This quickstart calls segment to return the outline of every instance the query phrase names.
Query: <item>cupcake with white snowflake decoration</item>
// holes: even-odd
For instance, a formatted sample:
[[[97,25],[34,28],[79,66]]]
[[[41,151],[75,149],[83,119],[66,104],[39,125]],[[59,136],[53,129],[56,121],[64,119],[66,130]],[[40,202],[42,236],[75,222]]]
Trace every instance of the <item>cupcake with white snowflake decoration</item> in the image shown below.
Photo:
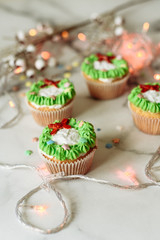
[[[143,85],[142,84],[138,86],[133,89],[128,97],[129,101],[129,107],[131,111],[134,122],[137,127],[137,128],[146,133],[155,135],[159,135],[160,133],[160,84],[158,83],[147,83]]]
[[[81,67],[82,73],[86,80],[91,96],[98,99],[110,99],[118,97],[123,94],[127,81],[129,77],[129,70],[127,62],[120,56],[115,56],[113,53],[109,52],[105,54],[98,53],[96,54],[91,54],[89,57],[85,58],[83,63]]]
[[[41,157],[45,163],[48,169],[51,173],[64,172],[65,175],[79,174],[83,174],[87,173],[91,166],[96,149],[97,148],[96,143],[96,136],[93,125],[91,123],[83,121],[78,121],[74,118],[69,118],[71,119],[66,118],[61,121],[56,121],[44,128],[42,133],[39,138],[39,152]]]
[[[67,79],[63,79],[59,81],[53,81],[48,79],[44,79],[32,84],[30,90],[26,93],[27,99],[27,104],[30,110],[35,121],[40,125],[45,126],[55,121],[56,120],[61,120],[65,118],[71,117],[74,97],[76,93],[75,92],[74,85]]]

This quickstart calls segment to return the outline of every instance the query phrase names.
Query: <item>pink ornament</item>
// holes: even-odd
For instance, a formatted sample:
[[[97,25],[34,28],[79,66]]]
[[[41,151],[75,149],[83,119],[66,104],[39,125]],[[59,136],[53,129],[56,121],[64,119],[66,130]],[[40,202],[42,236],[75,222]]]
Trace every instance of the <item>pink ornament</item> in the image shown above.
[[[65,144],[61,146],[63,147],[62,148],[65,150],[69,150],[70,149],[69,145]]]
[[[153,43],[151,41],[145,34],[135,33],[129,33],[125,32],[114,43],[113,50],[113,52],[117,54],[118,55],[120,55],[128,62],[129,66],[129,70],[131,74],[135,74],[140,70],[150,65],[150,64],[154,57],[155,51],[155,47]]]

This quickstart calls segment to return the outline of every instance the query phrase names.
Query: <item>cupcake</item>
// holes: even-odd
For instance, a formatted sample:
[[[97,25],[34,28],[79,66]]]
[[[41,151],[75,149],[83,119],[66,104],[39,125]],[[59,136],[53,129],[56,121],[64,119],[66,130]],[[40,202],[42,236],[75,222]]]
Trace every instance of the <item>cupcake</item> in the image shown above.
[[[90,55],[89,57],[85,58],[84,62],[83,62],[81,67],[83,76],[85,77],[91,96],[98,99],[110,99],[115,98],[121,95],[124,91],[129,75],[129,70],[127,62],[119,56],[112,55],[114,54],[110,52],[108,52],[108,53],[104,55],[99,53]]]
[[[133,89],[128,97],[129,101],[129,107],[131,111],[134,122],[137,127],[138,128],[145,133],[157,135],[160,134],[160,84],[158,83],[145,83],[147,84],[137,86],[137,87]]]
[[[65,118],[71,117],[73,104],[73,100],[75,95],[75,90],[73,84],[67,79],[63,79],[59,81],[54,81],[46,79],[37,82],[33,84],[32,85],[30,89],[26,94],[27,98],[27,104],[31,112],[33,117],[38,124],[44,126],[54,122],[56,120],[61,120]]]
[[[45,163],[48,169],[51,173],[64,172],[65,175],[79,174],[83,174],[87,173],[92,163],[96,148],[96,136],[93,125],[88,122],[82,121],[78,121],[74,118],[66,118],[61,121],[56,121],[52,124],[50,124],[44,128],[42,133],[39,139],[39,152],[41,157]]]

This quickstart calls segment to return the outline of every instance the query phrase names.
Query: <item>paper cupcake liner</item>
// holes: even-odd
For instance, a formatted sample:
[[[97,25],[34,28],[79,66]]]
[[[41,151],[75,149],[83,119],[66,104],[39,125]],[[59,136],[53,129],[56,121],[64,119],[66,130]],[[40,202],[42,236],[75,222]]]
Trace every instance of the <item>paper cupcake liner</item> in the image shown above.
[[[52,123],[56,120],[62,120],[64,118],[70,118],[72,114],[73,104],[74,101],[73,100],[65,106],[59,109],[46,111],[42,111],[37,109],[32,108],[28,103],[27,101],[27,104],[28,106],[36,123],[42,126],[46,126],[51,123]]]
[[[42,160],[45,162],[46,166],[50,173],[53,173],[64,172],[65,175],[71,175],[82,174],[86,174],[89,170],[92,164],[93,159],[96,149],[93,149],[90,153],[86,155],[86,156],[72,162],[67,162],[59,161],[59,162],[48,160],[50,159],[46,158],[43,156],[41,151],[39,150],[40,155]]]
[[[132,114],[133,119],[135,124],[137,128],[143,132],[148,134],[159,135],[160,133],[160,119],[155,118],[151,118],[144,116],[141,115],[136,112],[130,107],[130,102],[129,104],[128,103],[129,107],[129,108]]]
[[[127,81],[129,77],[129,74],[122,79],[111,83],[99,83],[95,81],[91,80],[90,80],[86,78],[87,85],[91,95],[92,96],[95,98],[104,100],[107,99],[112,99],[118,97],[124,93],[125,87],[127,83]]]

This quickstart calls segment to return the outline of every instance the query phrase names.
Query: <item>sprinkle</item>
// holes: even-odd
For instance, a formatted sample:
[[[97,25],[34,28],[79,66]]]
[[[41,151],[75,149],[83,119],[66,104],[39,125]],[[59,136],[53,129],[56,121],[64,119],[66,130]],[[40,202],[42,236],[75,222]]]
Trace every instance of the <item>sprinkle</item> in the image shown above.
[[[123,127],[124,126],[117,125],[116,128],[118,131],[122,131]]]
[[[69,87],[70,85],[69,81],[68,83],[67,81],[64,85],[64,87]]]
[[[97,128],[97,131],[101,131],[101,128]]]
[[[72,66],[68,66],[70,65],[66,66],[66,70],[70,71],[72,68]]]
[[[115,144],[119,144],[120,140],[119,138],[115,138],[111,140],[113,141],[112,142]]]
[[[26,150],[25,153],[26,156],[28,156],[32,154],[34,152],[30,150]]]
[[[79,123],[79,127],[82,127],[84,123],[84,121],[82,121]]]
[[[64,75],[64,78],[70,78],[71,74],[70,72],[65,72],[67,73],[64,73],[63,77]]]
[[[30,87],[32,84],[33,83],[29,81],[28,80],[25,84],[26,87]]]
[[[58,64],[58,66],[57,67],[61,69],[62,67],[63,69],[63,65],[62,64]]]
[[[88,142],[86,141],[88,140],[82,137],[80,138],[80,142],[84,143]]]
[[[47,141],[47,145],[49,145],[54,143],[56,142],[52,140],[48,140],[50,141]]]
[[[24,81],[26,78],[26,76],[24,75],[22,75],[19,77],[20,81]]]
[[[38,137],[34,137],[33,139],[32,137],[32,142],[38,142],[39,138]]]
[[[110,149],[114,146],[110,143],[108,143],[104,146],[108,149]]]
[[[54,101],[56,98],[56,96],[52,95],[54,96],[50,96],[50,99],[51,97]]]
[[[30,92],[30,96],[31,95],[37,94],[34,92]]]
[[[79,66],[79,62],[78,61],[74,61],[73,63],[72,61],[72,66],[74,67],[78,67]]]
[[[62,148],[65,150],[69,150],[70,149],[69,145],[65,144],[61,146],[63,147]]]

